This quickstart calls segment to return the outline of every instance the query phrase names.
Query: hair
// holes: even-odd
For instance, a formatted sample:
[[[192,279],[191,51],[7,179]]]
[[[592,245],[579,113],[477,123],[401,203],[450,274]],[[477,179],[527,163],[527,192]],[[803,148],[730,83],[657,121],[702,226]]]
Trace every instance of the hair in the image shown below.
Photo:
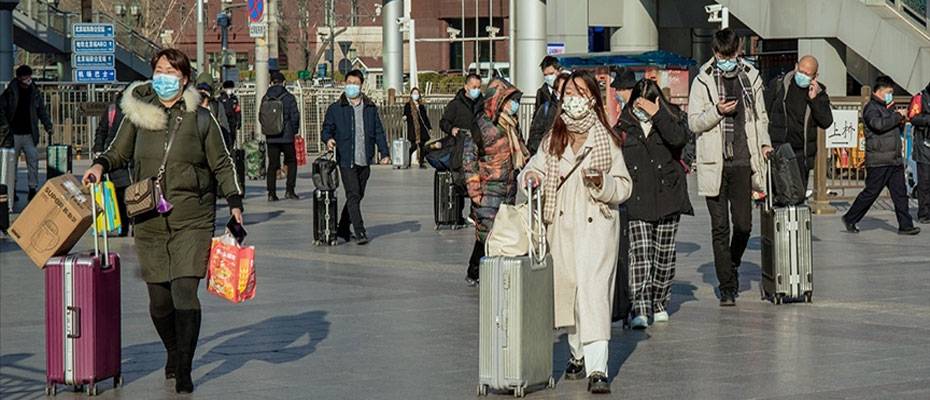
[[[364,83],[365,80],[364,75],[361,70],[357,69],[354,69],[350,71],[345,75],[345,80],[348,80],[349,77],[355,77],[359,79],[360,83]]]
[[[422,102],[423,98],[422,93],[418,87],[412,87],[409,92],[410,95],[408,99],[409,99],[409,102],[413,102],[413,99],[412,94],[415,92],[421,95],[419,100],[421,100]]]
[[[724,56],[735,56],[739,50],[740,44],[740,40],[735,31],[729,28],[726,28],[716,32],[713,36],[712,43],[713,51]]]
[[[272,84],[282,84],[286,82],[286,78],[283,73],[278,70],[274,70],[270,72],[270,79]]]
[[[618,146],[622,145],[623,140],[621,136],[611,128],[604,106],[599,85],[593,74],[587,71],[580,70],[572,73],[560,92],[560,98],[564,99],[566,89],[569,83],[575,82],[577,78],[581,80],[594,99],[594,110],[600,122],[609,133],[614,141]],[[557,113],[550,133],[549,154],[561,157],[565,149],[570,144],[570,135],[567,126],[561,118],[562,110],[560,105]]]
[[[555,68],[556,70],[560,70],[561,66],[557,58],[550,55],[546,55],[542,60],[539,66],[541,70],[551,67]]]
[[[632,93],[626,107],[620,112],[627,113],[632,116],[633,105],[637,99],[641,97],[652,102],[658,103],[660,107],[669,110],[674,110],[678,107],[670,103],[656,82],[645,78],[638,81],[632,89]],[[680,118],[679,112],[670,112],[672,118],[677,122]]]
[[[19,78],[33,75],[33,69],[29,66],[24,64],[18,67],[15,72],[16,77]]]
[[[894,89],[895,85],[894,81],[888,76],[880,76],[876,78],[873,88],[873,93],[884,88],[889,88]]]
[[[564,72],[558,74],[555,81],[553,85],[553,88],[558,88],[560,83],[563,84],[568,81],[571,74],[569,73],[564,73]]]
[[[222,87],[225,88],[233,88],[235,87],[235,83],[231,80],[227,80],[223,82]]]
[[[476,73],[472,72],[471,72],[466,75],[465,82],[465,84],[472,80],[478,80],[479,82],[482,80],[481,76]]]
[[[168,49],[163,49],[155,54],[150,61],[150,65],[153,71],[154,71],[159,60],[164,57],[169,64],[175,69],[181,72],[182,76],[190,82],[192,78],[193,71],[190,60],[186,54],[179,50],[174,48],[166,48]]]

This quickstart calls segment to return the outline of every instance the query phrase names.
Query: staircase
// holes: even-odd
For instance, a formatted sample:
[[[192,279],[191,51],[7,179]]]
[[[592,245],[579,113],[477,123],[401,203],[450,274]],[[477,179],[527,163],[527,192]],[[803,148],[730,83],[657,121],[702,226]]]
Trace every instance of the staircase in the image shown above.
[[[888,75],[909,92],[914,93],[924,88],[930,81],[930,26],[927,15],[927,0],[717,0],[718,3],[729,8],[731,13],[765,39],[799,39],[836,38],[883,73]]]
[[[70,33],[72,24],[80,22],[80,15],[58,9],[52,5],[40,0],[22,0],[13,13],[14,41],[16,46],[32,53],[58,54],[69,58],[72,51]],[[104,13],[94,12],[94,22],[111,23],[115,26],[117,47],[115,52],[117,76],[120,81],[129,81],[149,78],[152,72],[149,61],[160,47],[117,19]],[[70,80],[69,76],[61,80]]]

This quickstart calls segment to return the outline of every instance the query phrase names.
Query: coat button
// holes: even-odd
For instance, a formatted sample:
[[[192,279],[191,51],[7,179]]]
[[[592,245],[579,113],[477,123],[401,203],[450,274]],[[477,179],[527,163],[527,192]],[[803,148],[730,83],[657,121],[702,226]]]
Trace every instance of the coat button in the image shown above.
[[[593,222],[593,218],[591,217],[589,217],[588,220],[589,223],[592,223]]]

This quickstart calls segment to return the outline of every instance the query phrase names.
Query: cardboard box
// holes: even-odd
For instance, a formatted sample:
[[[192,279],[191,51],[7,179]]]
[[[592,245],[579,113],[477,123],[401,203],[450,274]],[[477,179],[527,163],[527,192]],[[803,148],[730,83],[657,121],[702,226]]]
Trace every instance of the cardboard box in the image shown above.
[[[84,190],[81,183],[72,175],[68,174],[49,179],[8,230],[9,235],[26,253],[41,270],[45,264],[51,257],[67,254],[92,224],[91,198]]]

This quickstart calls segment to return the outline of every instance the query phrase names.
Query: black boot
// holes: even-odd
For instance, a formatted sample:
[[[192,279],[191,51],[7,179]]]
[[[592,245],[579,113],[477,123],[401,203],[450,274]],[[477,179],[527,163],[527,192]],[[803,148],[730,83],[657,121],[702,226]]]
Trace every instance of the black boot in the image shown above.
[[[199,336],[201,321],[201,310],[178,310],[175,312],[176,318],[176,322],[178,349],[178,359],[176,384],[175,388],[177,393],[192,393],[194,388],[191,376],[194,354]]]
[[[166,365],[164,370],[165,374],[165,379],[174,379],[176,376],[176,371],[178,362],[177,339],[175,320],[175,315],[173,312],[165,317],[160,317],[151,316],[154,325],[165,347],[167,355]]]

